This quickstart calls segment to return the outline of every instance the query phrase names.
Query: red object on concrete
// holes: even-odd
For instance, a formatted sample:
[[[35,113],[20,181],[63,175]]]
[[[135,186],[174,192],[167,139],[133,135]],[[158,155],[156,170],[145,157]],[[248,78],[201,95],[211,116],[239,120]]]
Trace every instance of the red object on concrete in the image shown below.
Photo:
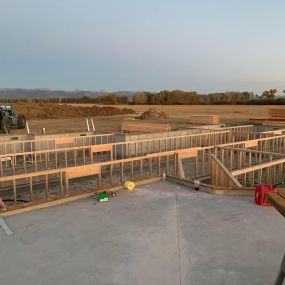
[[[255,202],[257,205],[266,206],[271,206],[271,205],[268,201],[266,193],[275,193],[277,192],[276,188],[269,184],[260,184],[256,186],[255,191]]]

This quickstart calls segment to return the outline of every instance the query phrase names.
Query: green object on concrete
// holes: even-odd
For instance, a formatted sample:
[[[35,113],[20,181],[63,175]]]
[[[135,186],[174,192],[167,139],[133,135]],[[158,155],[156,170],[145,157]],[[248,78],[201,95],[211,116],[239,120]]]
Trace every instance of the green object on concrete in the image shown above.
[[[109,200],[109,195],[106,193],[100,193],[98,196],[98,201],[101,202],[108,202]]]

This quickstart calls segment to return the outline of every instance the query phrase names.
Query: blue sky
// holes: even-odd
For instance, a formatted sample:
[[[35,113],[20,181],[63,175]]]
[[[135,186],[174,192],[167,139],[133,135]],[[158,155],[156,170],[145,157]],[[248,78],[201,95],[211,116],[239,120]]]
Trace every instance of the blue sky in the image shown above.
[[[269,88],[285,89],[285,0],[279,0],[174,0],[100,0],[0,0],[0,88],[8,87],[99,90],[142,90],[157,91],[163,89],[173,89],[196,90],[202,93],[214,91],[247,90],[259,92]]]

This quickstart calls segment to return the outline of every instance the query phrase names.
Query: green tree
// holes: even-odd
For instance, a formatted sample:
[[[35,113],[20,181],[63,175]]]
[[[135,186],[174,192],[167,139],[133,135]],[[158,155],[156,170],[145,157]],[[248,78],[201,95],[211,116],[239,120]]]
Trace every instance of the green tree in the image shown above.
[[[269,90],[265,90],[262,95],[262,97],[263,97],[269,100],[274,100],[277,92],[279,91],[276,89],[271,89]]]
[[[134,94],[133,99],[133,103],[136,104],[147,104],[147,93],[145,92],[136,92],[138,93]]]

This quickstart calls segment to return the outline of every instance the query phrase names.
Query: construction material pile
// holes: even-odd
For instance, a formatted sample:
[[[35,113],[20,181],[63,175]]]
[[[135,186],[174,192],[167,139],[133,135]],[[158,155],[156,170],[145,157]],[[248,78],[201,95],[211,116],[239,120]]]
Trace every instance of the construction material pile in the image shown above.
[[[142,115],[137,118],[140,120],[154,120],[163,119],[167,119],[167,115],[163,112],[159,110],[154,108],[150,108],[149,110],[145,111]]]
[[[93,106],[85,106],[87,107],[79,106],[75,106],[64,104],[49,103],[37,102],[18,102],[13,104],[15,107],[17,113],[21,113],[25,115],[27,119],[31,120],[32,119],[59,119],[79,117],[105,116],[119,115],[134,114],[136,113],[133,109],[121,109],[113,107],[100,107],[95,105]]]
[[[255,117],[250,118],[250,120],[252,123],[264,125],[269,126],[285,126],[285,109],[283,108],[270,108],[269,111],[269,116],[267,117]]]
[[[191,115],[189,119],[189,121],[191,124],[195,124],[212,125],[216,125],[220,123],[220,119],[218,115]]]

